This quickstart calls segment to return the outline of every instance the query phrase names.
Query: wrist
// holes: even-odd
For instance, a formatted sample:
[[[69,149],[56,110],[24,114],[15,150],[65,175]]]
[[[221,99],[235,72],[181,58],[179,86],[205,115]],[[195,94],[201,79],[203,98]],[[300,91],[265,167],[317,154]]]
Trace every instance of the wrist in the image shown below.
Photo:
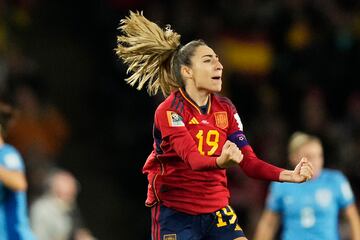
[[[293,177],[293,171],[288,170],[284,170],[280,172],[279,177],[279,181],[282,182],[294,182]]]
[[[222,159],[221,161],[220,156],[216,158],[215,163],[217,167],[217,168],[221,169],[225,169],[222,167],[221,166]]]

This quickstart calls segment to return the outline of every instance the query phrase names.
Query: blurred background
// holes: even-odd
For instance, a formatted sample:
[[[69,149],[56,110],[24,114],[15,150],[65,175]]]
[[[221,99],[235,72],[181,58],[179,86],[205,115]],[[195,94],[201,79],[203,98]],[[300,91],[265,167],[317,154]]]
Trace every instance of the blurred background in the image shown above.
[[[85,225],[97,239],[105,240],[120,239],[150,239],[150,212],[144,205],[147,186],[146,178],[140,171],[152,147],[152,132],[153,113],[163,96],[149,97],[144,90],[140,92],[125,84],[126,68],[115,56],[114,51],[119,20],[128,15],[129,11],[143,10],[146,17],[164,27],[169,23],[182,37],[182,44],[197,38],[203,39],[219,54],[224,67],[224,88],[222,93],[232,99],[240,114],[247,137],[259,157],[279,166],[286,167],[286,143],[290,134],[298,129],[321,137],[325,148],[325,166],[342,170],[350,180],[359,205],[360,195],[360,94],[359,90],[360,36],[360,2],[356,0],[260,0],[211,1],[121,0],[63,1],[41,0],[0,0],[0,93],[3,99],[13,102],[18,108],[17,117],[8,133],[8,141],[19,149],[25,160],[29,184],[29,205],[43,192],[48,171],[56,166],[65,169],[73,174],[78,181],[79,191],[77,202]],[[229,173],[229,183],[232,193],[232,201],[244,230],[250,238],[264,203],[268,183],[249,179],[238,169],[232,169]]]

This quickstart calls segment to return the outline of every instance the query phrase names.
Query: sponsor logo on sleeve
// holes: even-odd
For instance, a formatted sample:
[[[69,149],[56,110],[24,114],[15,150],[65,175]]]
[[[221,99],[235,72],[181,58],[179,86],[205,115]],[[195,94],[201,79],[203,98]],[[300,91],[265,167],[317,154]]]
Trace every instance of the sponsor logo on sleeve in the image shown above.
[[[341,191],[343,195],[343,197],[347,200],[349,200],[353,198],[353,194],[349,183],[345,182],[346,183],[341,184]]]
[[[171,111],[167,111],[167,115],[169,126],[174,127],[181,127],[186,125],[184,123],[182,117],[175,112]]]
[[[227,112],[215,112],[214,114],[215,118],[215,122],[217,127],[224,129],[228,127],[228,121]]]
[[[17,169],[21,167],[21,162],[19,158],[16,154],[6,154],[4,158],[5,166],[10,169]]]

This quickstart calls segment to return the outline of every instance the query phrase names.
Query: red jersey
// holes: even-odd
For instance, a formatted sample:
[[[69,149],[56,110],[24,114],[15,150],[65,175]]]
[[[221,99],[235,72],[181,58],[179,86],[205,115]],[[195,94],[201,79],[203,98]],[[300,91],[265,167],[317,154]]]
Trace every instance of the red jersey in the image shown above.
[[[227,205],[230,197],[225,170],[219,168],[216,164],[216,159],[221,153],[224,143],[229,139],[236,143],[243,150],[244,158],[240,165],[250,172],[249,176],[260,177],[251,173],[265,164],[266,174],[261,174],[260,178],[273,180],[277,180],[281,169],[267,165],[260,160],[254,165],[254,158],[258,160],[247,142],[245,137],[242,133],[242,124],[235,108],[229,99],[211,93],[208,103],[205,107],[200,107],[188,96],[184,90],[180,89],[173,93],[160,104],[155,113],[153,134],[154,138],[154,149],[148,158],[143,168],[143,173],[147,174],[149,183],[146,205],[152,206],[160,202],[170,208],[193,215],[213,212]]]

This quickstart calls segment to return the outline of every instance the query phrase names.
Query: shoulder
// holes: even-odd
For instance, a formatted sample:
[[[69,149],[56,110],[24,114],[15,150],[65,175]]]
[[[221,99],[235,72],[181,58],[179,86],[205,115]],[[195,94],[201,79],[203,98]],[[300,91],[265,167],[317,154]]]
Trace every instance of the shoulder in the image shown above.
[[[235,106],[229,98],[221,95],[219,94],[213,94],[213,96],[214,100],[221,104],[222,105],[226,106],[230,108],[234,108],[235,110]]]
[[[301,187],[301,185],[287,182],[271,182],[270,187],[271,188],[269,188],[272,193],[278,195],[278,196],[282,196],[292,194],[295,192],[300,191]]]
[[[183,98],[179,91],[174,91],[161,103],[159,105],[156,110],[157,111],[165,111],[170,110],[175,111],[181,113],[179,112],[183,111],[184,103]]]
[[[34,201],[32,205],[31,206],[31,210],[32,214],[45,213],[49,212],[49,209],[56,208],[56,205],[54,199],[48,196],[41,196],[41,197]]]
[[[342,172],[338,170],[328,169],[324,169],[321,174],[321,178],[322,183],[327,184],[331,183],[331,186],[335,188],[335,189],[342,188],[350,184],[347,178]]]
[[[322,174],[324,179],[327,180],[332,180],[330,179],[337,180],[341,180],[346,178],[344,174],[341,171],[333,169],[328,169],[326,168],[322,170]]]
[[[285,190],[283,189],[286,189],[288,185],[287,183],[275,182],[271,182],[270,187],[271,188],[269,188],[271,192],[280,192]]]
[[[5,153],[13,152],[17,152],[16,148],[13,146],[7,143],[5,143],[1,148],[2,152]]]
[[[22,158],[20,154],[16,149],[16,148],[11,145],[5,143],[1,149],[1,160],[0,158],[1,163],[5,165],[7,168],[12,169],[21,169],[23,164],[23,162]]]

